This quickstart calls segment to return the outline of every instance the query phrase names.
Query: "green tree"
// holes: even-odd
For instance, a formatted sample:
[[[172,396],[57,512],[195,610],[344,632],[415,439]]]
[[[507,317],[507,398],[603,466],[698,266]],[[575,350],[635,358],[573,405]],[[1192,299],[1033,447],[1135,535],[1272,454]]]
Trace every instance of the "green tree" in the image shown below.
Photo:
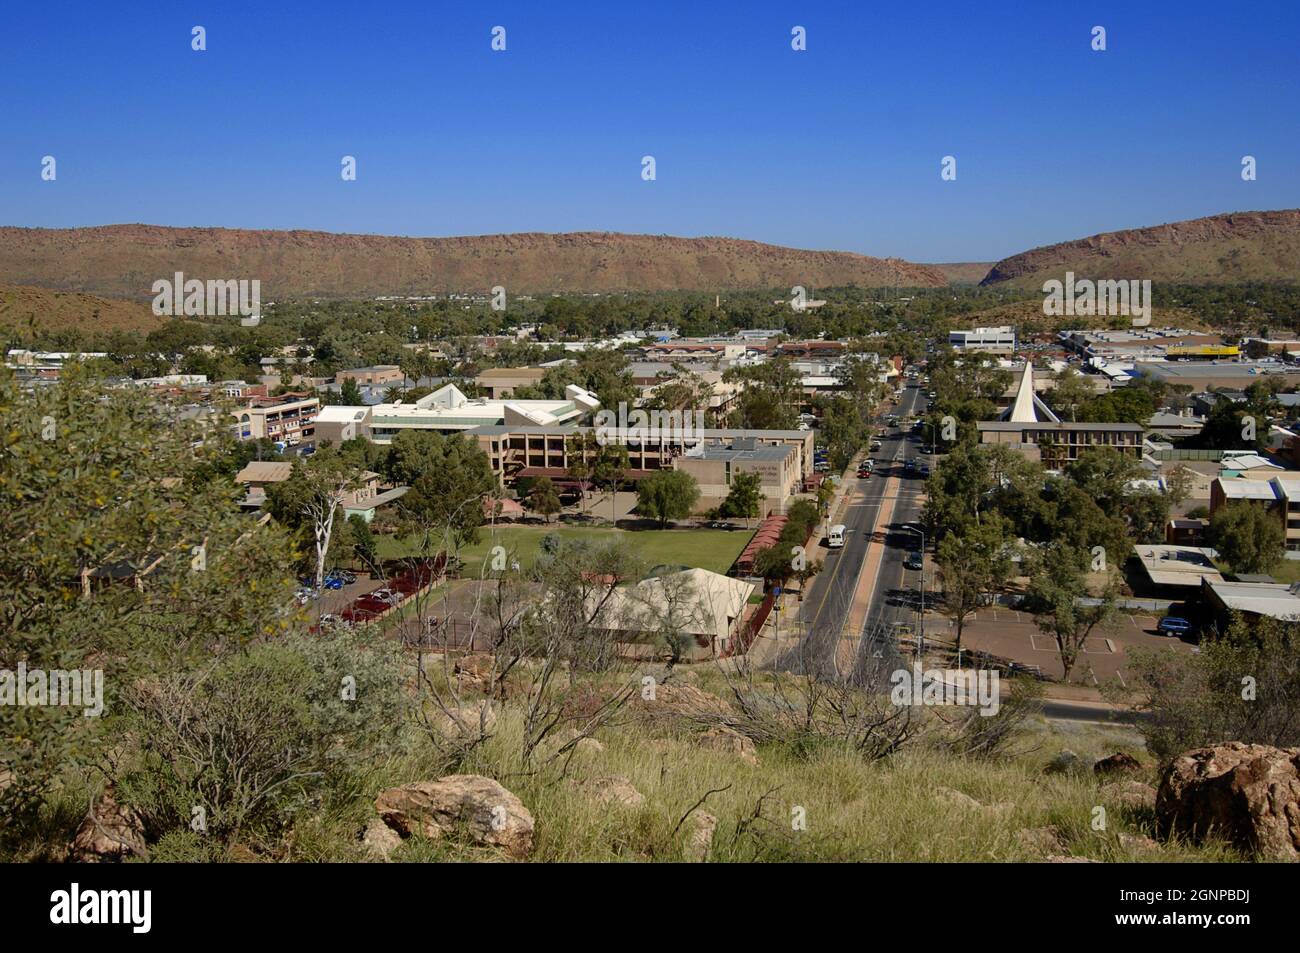
[[[403,532],[416,538],[419,552],[426,556],[448,547],[459,548],[476,540],[478,528],[484,520],[482,500],[499,488],[486,455],[474,440],[459,434],[447,436],[432,432],[407,430],[397,434],[393,439],[384,471],[391,481],[408,486],[409,490],[397,503],[397,519]]]
[[[1077,548],[1066,544],[1057,543],[1049,547],[1041,557],[1042,564],[1033,575],[1027,601],[1039,630],[1053,638],[1063,667],[1064,679],[1068,681],[1088,637],[1109,624],[1115,613],[1117,590],[1113,577],[1108,570],[1108,580],[1100,596],[1093,597],[1087,586],[1088,557]]]
[[[363,399],[359,385],[355,378],[347,377],[340,387],[340,403],[345,406],[359,406],[363,404]]]
[[[0,592],[0,670],[92,670],[102,672],[103,717],[84,717],[82,708],[0,704],[0,833],[29,819],[45,798],[66,788],[53,779],[68,781],[96,767],[122,739],[115,731],[123,688],[280,634],[289,623],[292,556],[288,536],[274,527],[255,528],[237,507],[243,490],[218,471],[233,442],[224,420],[185,417],[181,407],[139,389],[108,389],[74,366],[54,385],[23,393],[10,373],[0,368]]]
[[[617,524],[617,491],[620,484],[625,478],[630,461],[626,447],[620,444],[606,443],[601,445],[592,464],[591,471],[593,481],[598,485],[606,486],[611,495],[611,523]]]
[[[551,479],[544,476],[534,481],[527,498],[528,508],[534,512],[542,515],[548,523],[552,516],[562,511],[562,503]]]
[[[1212,514],[1206,536],[1207,541],[1234,573],[1269,573],[1283,560],[1285,552],[1285,532],[1278,518],[1261,505],[1249,502],[1233,502],[1221,507]]]
[[[661,529],[670,521],[689,517],[700,496],[698,485],[694,477],[682,471],[672,470],[661,470],[641,480],[637,486],[637,513],[658,520]]]
[[[745,518],[747,527],[751,519],[758,516],[763,496],[761,492],[761,478],[759,474],[748,472],[735,472],[727,495],[720,508],[721,515],[730,518]]]
[[[979,524],[970,524],[959,534],[949,533],[937,547],[937,559],[942,587],[943,604],[954,622],[956,650],[960,651],[965,622],[981,607],[986,594],[995,591],[1005,584],[1012,567],[1004,523],[999,517],[993,517]]]

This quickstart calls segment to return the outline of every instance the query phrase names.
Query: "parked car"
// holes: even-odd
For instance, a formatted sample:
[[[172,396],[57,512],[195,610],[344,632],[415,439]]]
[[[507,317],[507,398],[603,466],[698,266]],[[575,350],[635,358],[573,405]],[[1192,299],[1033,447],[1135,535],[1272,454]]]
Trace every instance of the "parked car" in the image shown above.
[[[341,580],[345,586],[357,582],[357,577],[355,573],[349,570],[341,569],[331,569],[327,575],[327,578],[337,578]]]
[[[1157,630],[1161,635],[1180,636],[1192,632],[1192,625],[1186,618],[1171,616],[1166,616],[1160,620],[1157,626]]]

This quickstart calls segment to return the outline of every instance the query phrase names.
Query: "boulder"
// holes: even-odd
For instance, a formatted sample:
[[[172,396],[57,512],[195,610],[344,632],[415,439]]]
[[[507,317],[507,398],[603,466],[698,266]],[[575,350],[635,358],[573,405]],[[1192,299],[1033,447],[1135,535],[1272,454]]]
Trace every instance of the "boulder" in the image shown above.
[[[449,739],[462,738],[474,739],[482,732],[490,732],[496,721],[496,714],[490,702],[484,701],[476,704],[448,705],[445,710],[439,707],[430,716],[431,726],[437,733]]]
[[[369,821],[361,836],[362,845],[366,851],[372,858],[387,861],[391,852],[401,845],[402,841],[401,835],[391,828],[380,818],[376,817]]]
[[[611,776],[595,778],[586,782],[584,786],[599,803],[631,808],[640,807],[645,801],[644,796],[624,777]]]
[[[1132,756],[1122,752],[1117,752],[1094,763],[1093,770],[1096,775],[1103,777],[1120,774],[1132,774],[1140,772],[1142,768],[1142,763]]]
[[[654,699],[645,698],[640,692],[635,696],[637,709],[652,718],[701,720],[711,718],[716,721],[716,716],[734,714],[733,709],[724,699],[691,685],[673,683],[654,685]]]
[[[1069,749],[1063,749],[1044,767],[1044,774],[1066,774],[1075,775],[1084,774],[1091,770],[1094,762],[1091,758],[1081,756]]]
[[[1131,809],[1154,809],[1158,791],[1151,785],[1131,779],[1106,783],[1099,790],[1102,800]]]
[[[435,839],[457,830],[464,830],[475,843],[500,848],[514,858],[524,858],[532,852],[534,840],[534,821],[532,815],[516,796],[494,780],[476,775],[450,775],[431,782],[416,782],[383,791],[375,801],[376,809],[386,825],[405,838],[418,830],[425,837]]]
[[[134,811],[117,803],[110,787],[98,796],[74,836],[70,853],[70,860],[89,863],[120,860],[128,856],[140,854],[144,846],[143,825]]]
[[[934,797],[947,805],[964,809],[982,809],[983,805],[979,801],[964,793],[950,788],[942,786],[934,790]]]
[[[723,726],[711,729],[699,735],[696,740],[700,747],[709,750],[733,754],[751,764],[758,765],[757,749],[751,739],[728,727]]]
[[[1151,838],[1144,835],[1136,835],[1123,832],[1118,834],[1119,843],[1122,848],[1136,852],[1159,850],[1159,844]]]
[[[1178,834],[1199,841],[1210,835],[1223,837],[1242,850],[1255,851],[1269,858],[1283,860],[1300,860],[1300,749],[1231,742],[1188,751],[1174,759],[1164,772],[1156,800],[1157,828],[1162,835]]]
[[[707,862],[710,856],[714,837],[718,822],[717,817],[706,812],[698,812],[692,816],[693,827],[689,836],[684,852],[685,860],[692,863],[702,863]]]
[[[1015,838],[1019,847],[1027,853],[1041,855],[1054,855],[1065,848],[1064,841],[1058,829],[1052,825],[1042,827],[1021,829],[1016,832]]]

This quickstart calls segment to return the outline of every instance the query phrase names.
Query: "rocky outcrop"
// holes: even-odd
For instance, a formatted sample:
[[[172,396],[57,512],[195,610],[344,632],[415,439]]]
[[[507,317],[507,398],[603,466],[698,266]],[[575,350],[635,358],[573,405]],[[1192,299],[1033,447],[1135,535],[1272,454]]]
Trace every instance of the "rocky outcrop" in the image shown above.
[[[496,718],[495,710],[490,702],[484,701],[476,704],[451,705],[433,712],[430,718],[430,724],[434,731],[446,738],[453,739],[475,738],[481,734],[489,733],[495,724]]]
[[[391,828],[380,818],[375,817],[370,819],[361,836],[362,845],[367,854],[373,859],[387,861],[392,851],[399,847],[403,842],[401,835]]]
[[[1281,748],[1232,742],[1188,751],[1174,759],[1163,774],[1156,801],[1157,827],[1163,835],[1177,834],[1199,841],[1211,836],[1224,837],[1237,847],[1275,859],[1300,860],[1300,748]]]
[[[423,238],[299,231],[169,227],[136,224],[66,229],[0,227],[0,281],[147,301],[153,281],[183,271],[188,279],[260,279],[262,300],[300,296],[344,298],[455,292],[482,292],[501,284],[512,294],[523,293],[757,289],[803,287],[941,287],[948,283],[941,270],[893,258],[874,258],[847,252],[804,250],[720,237],[687,238],[602,232],[505,234],[461,237]]]
[[[686,861],[692,863],[704,863],[709,860],[718,823],[717,817],[707,812],[698,812],[692,816],[692,828],[685,847],[684,856]]]
[[[1044,768],[1044,773],[1051,774],[1084,775],[1092,770],[1095,761],[1089,757],[1079,755],[1071,749],[1062,749]]]
[[[682,720],[706,723],[716,723],[735,713],[731,706],[722,698],[691,685],[681,684],[663,684],[655,686],[653,699],[638,695],[635,699],[635,709],[652,720]]]
[[[751,739],[730,728],[724,726],[711,729],[699,735],[696,739],[697,744],[703,749],[732,754],[753,765],[757,765],[759,761],[756,748]]]
[[[624,777],[612,776],[594,778],[584,783],[583,787],[601,804],[632,808],[641,806],[645,801],[645,797]]]
[[[1094,773],[1100,777],[1107,777],[1117,775],[1139,773],[1142,769],[1142,763],[1132,756],[1122,752],[1118,752],[1094,762],[1093,769]]]
[[[1237,212],[1143,228],[1104,233],[1026,251],[997,262],[980,283],[985,286],[1009,281],[1018,286],[1039,288],[1048,277],[1063,280],[1066,271],[1073,271],[1078,279],[1127,279],[1195,283],[1253,280],[1300,280],[1300,209]]]
[[[375,801],[376,810],[386,825],[403,837],[418,832],[427,838],[436,839],[458,830],[467,834],[475,843],[498,848],[517,859],[526,857],[532,852],[534,841],[534,819],[520,799],[494,780],[476,775],[449,775],[430,782],[416,782],[383,791]]]
[[[1103,801],[1131,809],[1154,809],[1157,796],[1157,790],[1150,785],[1131,779],[1104,784],[1098,791]]]
[[[1015,840],[1018,847],[1027,853],[1034,855],[1055,855],[1065,848],[1064,838],[1058,828],[1049,825],[1035,828],[1026,828],[1018,830],[1015,835]]]
[[[78,862],[91,862],[116,861],[142,853],[144,845],[143,826],[138,816],[129,808],[118,804],[111,789],[99,794],[74,836],[68,859]]]

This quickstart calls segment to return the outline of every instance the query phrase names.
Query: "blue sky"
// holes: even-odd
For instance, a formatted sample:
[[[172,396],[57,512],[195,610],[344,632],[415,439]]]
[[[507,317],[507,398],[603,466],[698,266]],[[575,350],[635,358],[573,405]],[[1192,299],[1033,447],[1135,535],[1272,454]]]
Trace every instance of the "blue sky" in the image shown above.
[[[990,260],[1057,240],[1228,211],[1300,207],[1300,2],[1166,2],[876,2],[435,2],[277,4],[234,2],[51,3],[9,3],[0,17],[0,224],[61,227],[129,222],[425,235],[586,230],[725,236],[926,261]],[[1257,157],[1258,181],[1241,181],[1241,156]],[[1107,52],[1089,49],[1093,25],[1107,27]],[[341,156],[357,157],[357,181],[340,180]],[[507,52],[490,51],[490,29],[507,28]],[[807,27],[807,52],[792,52],[790,30]],[[56,182],[39,178],[44,155],[58,159]],[[957,180],[940,181],[944,155],[957,158]],[[195,24],[207,28],[207,51],[190,50]],[[657,180],[642,181],[640,159],[655,156]]]

